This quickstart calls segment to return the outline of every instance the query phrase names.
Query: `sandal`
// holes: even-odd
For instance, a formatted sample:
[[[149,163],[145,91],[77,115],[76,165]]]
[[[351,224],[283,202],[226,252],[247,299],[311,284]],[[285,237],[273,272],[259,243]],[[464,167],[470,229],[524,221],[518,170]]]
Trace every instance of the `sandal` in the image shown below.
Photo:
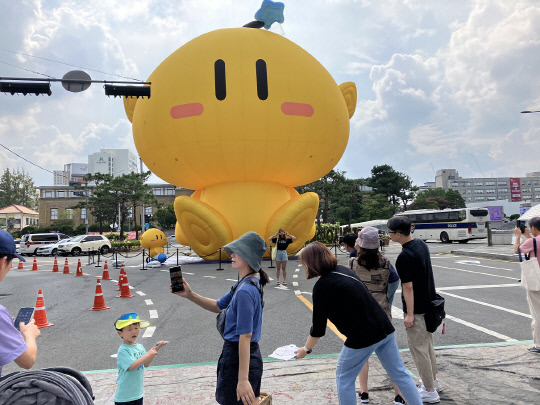
[[[279,287],[280,283],[278,280],[276,285],[278,285]]]
[[[281,283],[285,286],[288,284],[285,282]]]

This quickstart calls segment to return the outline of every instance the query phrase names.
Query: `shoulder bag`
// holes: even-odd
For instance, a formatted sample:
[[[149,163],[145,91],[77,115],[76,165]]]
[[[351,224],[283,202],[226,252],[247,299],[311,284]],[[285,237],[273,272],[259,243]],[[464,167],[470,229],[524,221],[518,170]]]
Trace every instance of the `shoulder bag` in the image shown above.
[[[231,300],[227,306],[227,307],[222,310],[216,317],[216,327],[222,338],[224,338],[225,322],[226,318],[226,314],[230,306],[239,287],[244,284],[247,283],[251,284],[257,287],[261,296],[261,305],[264,309],[263,292],[262,288],[259,283],[255,282],[251,277],[245,281],[241,280],[237,285],[231,288],[231,292],[233,293]]]
[[[431,333],[434,333],[441,324],[445,318],[446,314],[444,309],[445,301],[443,297],[436,292],[436,298],[431,301],[429,308],[426,312],[424,316],[426,325],[426,330]]]
[[[521,283],[523,288],[529,291],[540,291],[540,267],[537,258],[537,251],[536,238],[533,237],[533,244],[534,256],[531,261],[530,255],[524,254],[525,258],[524,260],[520,250],[518,247],[518,253],[520,262],[521,272]]]
[[[277,245],[279,240],[279,236],[277,239],[276,237],[275,247],[274,245],[271,249],[271,256],[272,260],[275,260],[277,255]]]

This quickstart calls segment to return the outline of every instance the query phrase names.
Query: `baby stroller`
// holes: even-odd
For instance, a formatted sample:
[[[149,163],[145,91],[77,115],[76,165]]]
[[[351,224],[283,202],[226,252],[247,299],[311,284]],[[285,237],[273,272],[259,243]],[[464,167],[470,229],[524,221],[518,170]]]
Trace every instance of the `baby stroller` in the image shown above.
[[[39,370],[16,372],[3,376],[0,380],[0,405],[8,405],[12,404],[23,405],[44,405],[48,404],[63,405],[89,405],[94,404],[94,396],[90,384],[84,375],[77,371],[69,368],[59,367]]]

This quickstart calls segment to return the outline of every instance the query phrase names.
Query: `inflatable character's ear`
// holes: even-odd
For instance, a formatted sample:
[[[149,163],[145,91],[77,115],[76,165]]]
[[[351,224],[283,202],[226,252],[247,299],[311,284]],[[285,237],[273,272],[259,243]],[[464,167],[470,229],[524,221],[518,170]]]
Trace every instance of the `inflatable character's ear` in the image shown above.
[[[132,122],[134,110],[137,102],[138,98],[134,97],[123,97],[123,101],[126,114],[130,122]],[[356,96],[355,99],[356,101]]]
[[[354,82],[345,82],[339,85],[347,106],[350,119],[353,116],[356,108],[357,100],[357,92],[356,87]]]

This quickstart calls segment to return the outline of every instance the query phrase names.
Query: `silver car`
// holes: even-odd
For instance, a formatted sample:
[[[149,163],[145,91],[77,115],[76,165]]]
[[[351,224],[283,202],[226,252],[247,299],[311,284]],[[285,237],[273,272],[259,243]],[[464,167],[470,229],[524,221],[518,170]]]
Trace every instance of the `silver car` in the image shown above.
[[[45,245],[38,248],[37,247],[36,255],[45,256],[49,255],[53,256],[57,256],[58,252],[58,246],[59,244],[68,242],[71,238],[66,238],[56,243],[52,244]]]

